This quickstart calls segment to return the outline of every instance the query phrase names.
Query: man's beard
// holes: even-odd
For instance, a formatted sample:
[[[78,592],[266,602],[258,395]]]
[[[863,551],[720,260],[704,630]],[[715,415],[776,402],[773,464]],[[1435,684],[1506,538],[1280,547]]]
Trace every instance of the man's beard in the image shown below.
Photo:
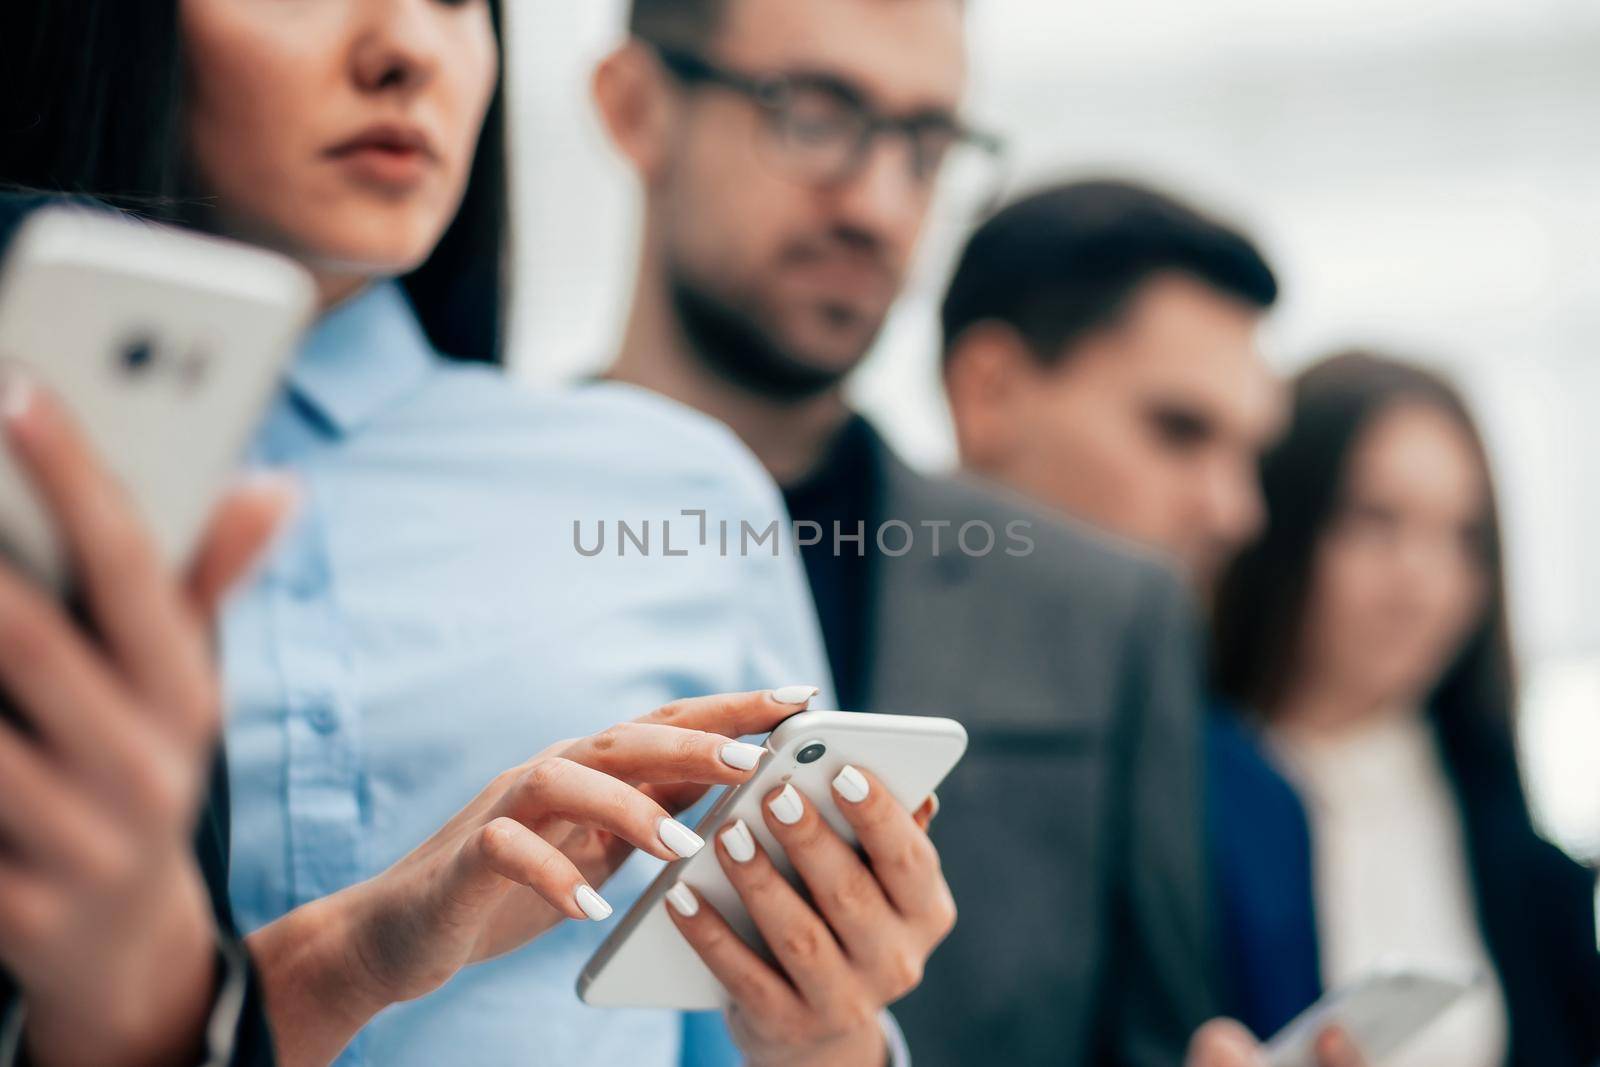
[[[749,312],[692,281],[682,269],[671,269],[668,282],[672,307],[692,352],[708,370],[727,383],[770,400],[792,403],[818,396],[837,386],[856,366],[871,344],[872,338],[863,343],[861,351],[842,368],[821,367],[806,361],[787,348]]]

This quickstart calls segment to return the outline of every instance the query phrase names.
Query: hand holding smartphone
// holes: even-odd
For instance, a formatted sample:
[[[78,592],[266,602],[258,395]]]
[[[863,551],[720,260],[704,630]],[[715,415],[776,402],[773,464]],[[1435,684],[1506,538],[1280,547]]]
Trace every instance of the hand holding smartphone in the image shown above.
[[[965,752],[966,731],[950,719],[810,710],[787,719],[768,737],[760,766],[750,780],[723,795],[696,828],[708,842],[729,824],[741,819],[782,876],[799,888],[802,883],[762,814],[763,797],[786,784],[793,786],[840,837],[854,846],[857,837],[832,800],[831,783],[847,765],[870,770],[900,805],[912,810],[936,788]],[[746,943],[769,960],[773,958],[710,846],[693,856],[669,865],[642,895],[586,965],[577,985],[580,997],[591,1005],[609,1007],[656,1007],[689,1010],[716,1010],[727,1005],[728,994],[673,924],[666,911],[665,894],[680,883],[690,886],[708,901]]]
[[[62,1062],[103,1062],[110,1049],[147,1062],[175,1062],[195,1053],[202,1008],[218,983],[216,917],[195,847],[195,819],[215,762],[220,697],[209,625],[222,592],[245,572],[287,510],[288,493],[265,484],[238,489],[214,511],[215,498],[270,391],[312,300],[308,277],[279,257],[86,209],[49,209],[32,216],[17,236],[0,274],[0,437],[0,532],[8,558],[0,566],[0,804],[12,904],[0,918],[0,963],[27,1001],[29,1044]]]
[[[1404,966],[1383,967],[1350,984],[1329,993],[1284,1027],[1266,1046],[1266,1058],[1271,1067],[1318,1067],[1314,1047],[1319,1036],[1330,1027],[1339,1027],[1373,1064],[1396,1051],[1470,990],[1477,981],[1477,975],[1455,974]]]

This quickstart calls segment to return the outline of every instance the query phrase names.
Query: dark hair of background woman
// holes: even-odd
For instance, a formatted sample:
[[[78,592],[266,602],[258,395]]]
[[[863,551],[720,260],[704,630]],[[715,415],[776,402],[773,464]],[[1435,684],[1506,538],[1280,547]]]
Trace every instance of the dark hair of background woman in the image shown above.
[[[204,226],[203,204],[187,174],[182,115],[186,79],[176,0],[8,0],[0,5],[0,186],[89,196],[146,216]],[[507,142],[502,78],[490,103],[461,209],[430,258],[402,281],[434,347],[453,358],[498,363],[502,360],[508,237]],[[502,25],[500,0],[488,0],[498,41]]]
[[[1213,635],[1213,679],[1219,695],[1253,715],[1269,718],[1280,709],[1295,670],[1306,615],[1316,548],[1340,509],[1354,450],[1377,416],[1401,404],[1422,404],[1448,415],[1467,437],[1488,482],[1489,463],[1478,430],[1458,391],[1441,378],[1421,368],[1363,352],[1347,352],[1320,362],[1294,380],[1292,427],[1262,461],[1262,483],[1269,521],[1261,540],[1243,553],[1224,574],[1217,589]],[[1491,485],[1478,541],[1488,579],[1488,595],[1480,620],[1426,701],[1448,761],[1460,784],[1473,789],[1509,790],[1522,804],[1512,725],[1515,689],[1498,512]]]

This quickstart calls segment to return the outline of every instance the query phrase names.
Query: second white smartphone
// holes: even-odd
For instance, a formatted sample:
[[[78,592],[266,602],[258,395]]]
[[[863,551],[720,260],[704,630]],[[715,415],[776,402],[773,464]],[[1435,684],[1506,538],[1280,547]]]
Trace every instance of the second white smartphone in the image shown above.
[[[1350,984],[1329,993],[1284,1027],[1267,1045],[1266,1056],[1271,1067],[1315,1067],[1314,1042],[1328,1027],[1339,1026],[1369,1060],[1375,1064],[1401,1047],[1471,989],[1479,976],[1470,973],[1454,974],[1408,966],[1385,966]]]
[[[641,896],[587,963],[578,981],[578,995],[592,1006],[665,1008],[690,1011],[720,1009],[728,1003],[724,989],[677,930],[666,910],[665,893],[681,880],[698,891],[752,947],[770,958],[759,934],[715,856],[714,834],[741,817],[782,873],[798,886],[798,877],[767,827],[762,808],[766,794],[786,783],[792,784],[847,842],[857,843],[852,829],[840,813],[830,784],[846,764],[869,770],[903,806],[914,810],[942,781],[964,754],[967,738],[963,726],[951,719],[832,711],[804,711],[783,722],[766,738],[766,753],[752,778],[722,795],[696,828],[708,843],[695,856],[669,864]]]
[[[130,220],[107,211],[60,206],[42,209],[26,220],[7,251],[0,278],[0,358],[49,388],[72,413],[102,459],[121,482],[168,563],[176,569],[186,563],[221,488],[232,473],[312,310],[313,286],[305,271],[282,256],[235,242]],[[0,551],[44,585],[64,592],[69,580],[58,539],[29,486],[0,448]]]

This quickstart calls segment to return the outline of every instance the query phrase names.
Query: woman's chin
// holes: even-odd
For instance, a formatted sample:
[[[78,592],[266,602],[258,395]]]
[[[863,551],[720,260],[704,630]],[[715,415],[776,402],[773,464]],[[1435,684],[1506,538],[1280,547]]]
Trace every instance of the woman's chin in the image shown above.
[[[315,274],[387,277],[407,274],[421,266],[431,254],[443,230],[436,220],[407,218],[369,219],[352,212],[351,217],[310,226],[298,225],[280,232],[280,239],[268,243],[300,262]]]
[[[378,278],[404,275],[414,271],[425,262],[433,247],[431,242],[417,246],[402,244],[349,242],[307,250],[305,254],[297,256],[313,273],[349,275]]]

